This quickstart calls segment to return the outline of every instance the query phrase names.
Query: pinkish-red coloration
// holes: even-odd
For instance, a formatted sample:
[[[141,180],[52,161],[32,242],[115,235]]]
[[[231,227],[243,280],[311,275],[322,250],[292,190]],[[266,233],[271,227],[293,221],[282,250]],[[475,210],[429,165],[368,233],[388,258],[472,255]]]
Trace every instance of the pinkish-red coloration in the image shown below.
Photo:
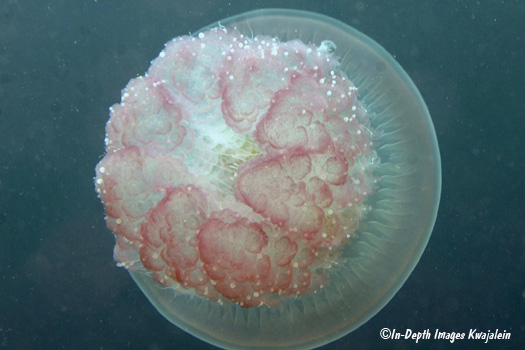
[[[116,236],[114,256],[120,265],[134,271],[146,271],[158,283],[182,293],[190,293],[222,303],[231,301],[245,307],[278,304],[293,296],[320,292],[329,281],[329,273],[346,245],[350,244],[365,209],[363,203],[373,188],[373,171],[378,162],[372,143],[372,132],[366,112],[357,98],[357,90],[328,50],[305,44],[297,40],[283,43],[268,37],[247,38],[236,31],[215,28],[194,38],[185,36],[172,40],[152,64],[147,75],[131,80],[123,92],[121,104],[111,107],[111,117],[107,124],[106,155],[97,166],[96,189],[106,209],[108,226]]]

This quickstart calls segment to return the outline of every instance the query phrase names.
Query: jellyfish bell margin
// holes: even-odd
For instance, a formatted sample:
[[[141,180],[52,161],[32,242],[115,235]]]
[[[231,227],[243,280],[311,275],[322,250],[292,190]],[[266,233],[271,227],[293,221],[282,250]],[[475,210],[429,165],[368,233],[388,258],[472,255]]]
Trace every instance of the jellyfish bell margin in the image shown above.
[[[441,184],[440,157],[432,122],[424,101],[409,77],[387,52],[369,38],[349,26],[325,16],[296,10],[259,10],[232,17],[203,29],[194,36],[177,37],[168,43],[143,77],[132,79],[122,93],[122,102],[112,107],[106,129],[106,155],[96,167],[96,190],[105,207],[107,224],[116,237],[114,257],[125,268],[158,311],[171,322],[199,339],[224,348],[260,349],[267,348],[306,349],[321,346],[350,333],[371,318],[393,297],[414,269],[428,241],[437,215]]]

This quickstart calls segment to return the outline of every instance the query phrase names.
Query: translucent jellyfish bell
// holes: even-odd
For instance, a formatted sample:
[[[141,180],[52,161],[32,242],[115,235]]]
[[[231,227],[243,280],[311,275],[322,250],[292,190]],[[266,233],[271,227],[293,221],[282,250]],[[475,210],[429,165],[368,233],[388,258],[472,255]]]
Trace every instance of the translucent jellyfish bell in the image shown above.
[[[321,346],[350,333],[373,317],[396,293],[414,269],[428,241],[437,215],[441,184],[440,157],[435,133],[426,105],[410,78],[391,56],[374,41],[345,24],[321,15],[295,10],[259,10],[232,17],[198,31],[198,36],[175,38],[156,59],[145,76],[132,80],[123,92],[121,104],[113,106],[107,128],[107,155],[97,166],[96,189],[106,208],[108,226],[116,235],[115,259],[125,267],[156,309],[173,324],[200,339],[219,347],[245,349],[306,349]]]

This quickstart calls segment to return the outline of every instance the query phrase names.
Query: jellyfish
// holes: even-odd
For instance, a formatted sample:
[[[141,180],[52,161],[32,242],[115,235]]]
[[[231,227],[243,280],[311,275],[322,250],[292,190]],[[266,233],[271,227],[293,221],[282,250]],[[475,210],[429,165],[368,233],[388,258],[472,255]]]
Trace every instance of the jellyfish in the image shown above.
[[[114,257],[120,267],[124,267],[157,310],[170,322],[203,341],[228,349],[309,349],[334,341],[361,326],[387,304],[410,275],[428,242],[437,214],[441,182],[440,157],[434,129],[424,101],[409,77],[387,52],[369,38],[345,24],[321,15],[294,10],[259,10],[232,17],[198,31],[196,35],[177,37],[166,44],[145,75],[131,80],[122,92],[121,102],[111,107],[106,130],[106,154],[96,167],[95,188],[105,208],[107,225],[116,237]]]

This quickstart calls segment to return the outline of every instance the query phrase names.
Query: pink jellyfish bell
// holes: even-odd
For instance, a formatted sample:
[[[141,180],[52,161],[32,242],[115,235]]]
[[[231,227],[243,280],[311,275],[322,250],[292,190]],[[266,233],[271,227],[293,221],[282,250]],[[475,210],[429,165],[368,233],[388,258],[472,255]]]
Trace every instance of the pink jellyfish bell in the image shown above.
[[[105,207],[107,224],[116,237],[114,256],[119,266],[125,267],[155,307],[172,323],[206,342],[226,348],[258,349],[277,348],[310,348],[326,344],[356,329],[380,310],[400,288],[418,262],[431,233],[437,211],[441,186],[439,150],[430,116],[418,90],[395,60],[372,40],[347,25],[321,15],[292,10],[260,10],[229,18],[192,36],[177,37],[168,43],[143,77],[132,79],[123,91],[121,103],[111,107],[106,130],[106,155],[96,167],[96,190]]]

